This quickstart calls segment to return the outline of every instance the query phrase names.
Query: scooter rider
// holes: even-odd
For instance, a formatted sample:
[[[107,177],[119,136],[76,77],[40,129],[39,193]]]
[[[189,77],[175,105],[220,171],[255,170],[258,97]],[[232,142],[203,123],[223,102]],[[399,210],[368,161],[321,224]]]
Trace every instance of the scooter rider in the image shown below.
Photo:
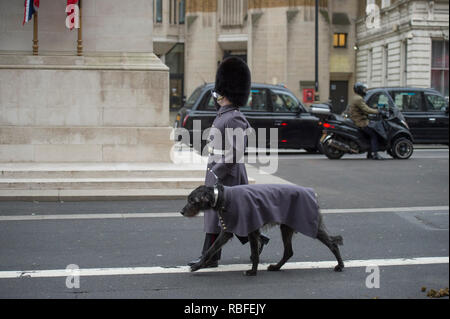
[[[369,121],[368,114],[379,114],[380,112],[376,109],[371,108],[365,103],[364,98],[367,92],[367,86],[361,82],[357,82],[354,86],[354,92],[356,93],[351,102],[349,111],[350,117],[357,126],[365,133],[370,136],[371,144],[371,151],[367,155],[367,159],[381,160],[385,159],[378,154],[378,140],[377,133],[373,129],[369,127]]]

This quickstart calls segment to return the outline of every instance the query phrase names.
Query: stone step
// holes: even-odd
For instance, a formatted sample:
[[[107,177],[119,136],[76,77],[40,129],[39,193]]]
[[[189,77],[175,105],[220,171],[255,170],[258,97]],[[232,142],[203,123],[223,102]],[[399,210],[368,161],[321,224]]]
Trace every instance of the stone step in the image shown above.
[[[59,171],[36,171],[0,171],[0,182],[4,179],[13,179],[17,178],[22,179],[30,178],[35,179],[44,179],[53,178],[57,179],[78,178],[82,179],[87,178],[175,178],[179,177],[190,178],[204,178],[205,170],[200,171],[194,170],[186,170],[181,172],[176,170],[96,170],[81,170]]]
[[[0,179],[0,189],[5,190],[78,190],[115,189],[192,189],[204,183],[204,178],[186,178],[182,177],[176,178],[155,178],[139,177],[127,178],[122,178],[15,178],[11,179],[5,178]]]
[[[67,164],[63,163],[55,164],[41,163],[37,164],[19,163],[15,164],[4,163],[0,165],[0,180],[18,178],[44,179],[53,178],[61,179],[72,178],[181,178],[204,178],[205,174],[205,167],[197,165],[150,164],[143,163],[141,164],[131,164],[125,163],[119,164],[115,163],[107,164]]]
[[[206,164],[198,162],[197,164],[150,163],[0,163],[0,201],[73,201],[96,200],[122,200],[183,199],[194,189],[198,186],[203,185],[204,181]],[[249,178],[249,183],[255,183],[255,179]]]

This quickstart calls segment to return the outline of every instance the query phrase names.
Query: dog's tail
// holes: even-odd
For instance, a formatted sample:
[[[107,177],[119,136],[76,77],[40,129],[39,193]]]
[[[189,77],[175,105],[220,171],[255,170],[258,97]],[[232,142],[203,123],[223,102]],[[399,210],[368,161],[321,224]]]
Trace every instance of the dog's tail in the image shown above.
[[[343,244],[343,237],[339,235],[337,236],[330,236],[330,238],[333,244],[342,246]]]

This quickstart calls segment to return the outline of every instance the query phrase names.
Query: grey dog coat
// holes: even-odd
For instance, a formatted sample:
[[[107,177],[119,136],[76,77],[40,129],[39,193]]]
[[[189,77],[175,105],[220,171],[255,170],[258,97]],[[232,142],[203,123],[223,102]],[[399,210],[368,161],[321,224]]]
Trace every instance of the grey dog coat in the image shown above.
[[[208,159],[208,163],[205,180],[205,186],[213,186],[217,181],[215,174],[223,185],[230,186],[248,184],[248,180],[245,163],[236,161],[231,161],[227,163],[224,156],[220,156],[210,155]],[[250,125],[243,114],[236,107],[230,106],[225,106],[220,108],[213,123],[213,127],[220,131],[224,139],[226,135],[226,128],[239,129],[246,130]],[[218,234],[220,231],[219,220],[215,211],[213,209],[205,211],[204,217],[204,231],[207,233]],[[215,149],[221,150],[225,150],[225,143],[217,138],[208,144]],[[235,148],[246,144],[246,139],[243,145],[234,144],[228,150],[232,156],[239,152]],[[234,140],[230,137],[230,141]],[[243,155],[243,150],[241,150]]]
[[[260,185],[241,185],[230,187],[224,186],[224,205],[225,211],[221,213],[226,228],[225,230],[240,236],[245,236],[267,224],[274,223],[287,225],[296,231],[313,238],[317,237],[319,222],[319,207],[316,195],[313,189],[294,185],[278,185],[262,184]]]

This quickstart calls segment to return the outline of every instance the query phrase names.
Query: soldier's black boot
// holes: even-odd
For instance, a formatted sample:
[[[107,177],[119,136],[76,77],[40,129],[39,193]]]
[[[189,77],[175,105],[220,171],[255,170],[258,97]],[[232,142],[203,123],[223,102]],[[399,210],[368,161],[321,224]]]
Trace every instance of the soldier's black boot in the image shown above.
[[[205,254],[207,251],[212,245],[217,238],[218,234],[212,234],[206,233],[204,243],[202,251],[202,255],[206,255]],[[218,261],[220,260],[221,256],[221,250],[219,250],[212,258],[207,264],[205,268],[213,268],[218,267]],[[202,257],[199,257],[199,258],[188,263],[188,266],[192,266],[200,261]]]

